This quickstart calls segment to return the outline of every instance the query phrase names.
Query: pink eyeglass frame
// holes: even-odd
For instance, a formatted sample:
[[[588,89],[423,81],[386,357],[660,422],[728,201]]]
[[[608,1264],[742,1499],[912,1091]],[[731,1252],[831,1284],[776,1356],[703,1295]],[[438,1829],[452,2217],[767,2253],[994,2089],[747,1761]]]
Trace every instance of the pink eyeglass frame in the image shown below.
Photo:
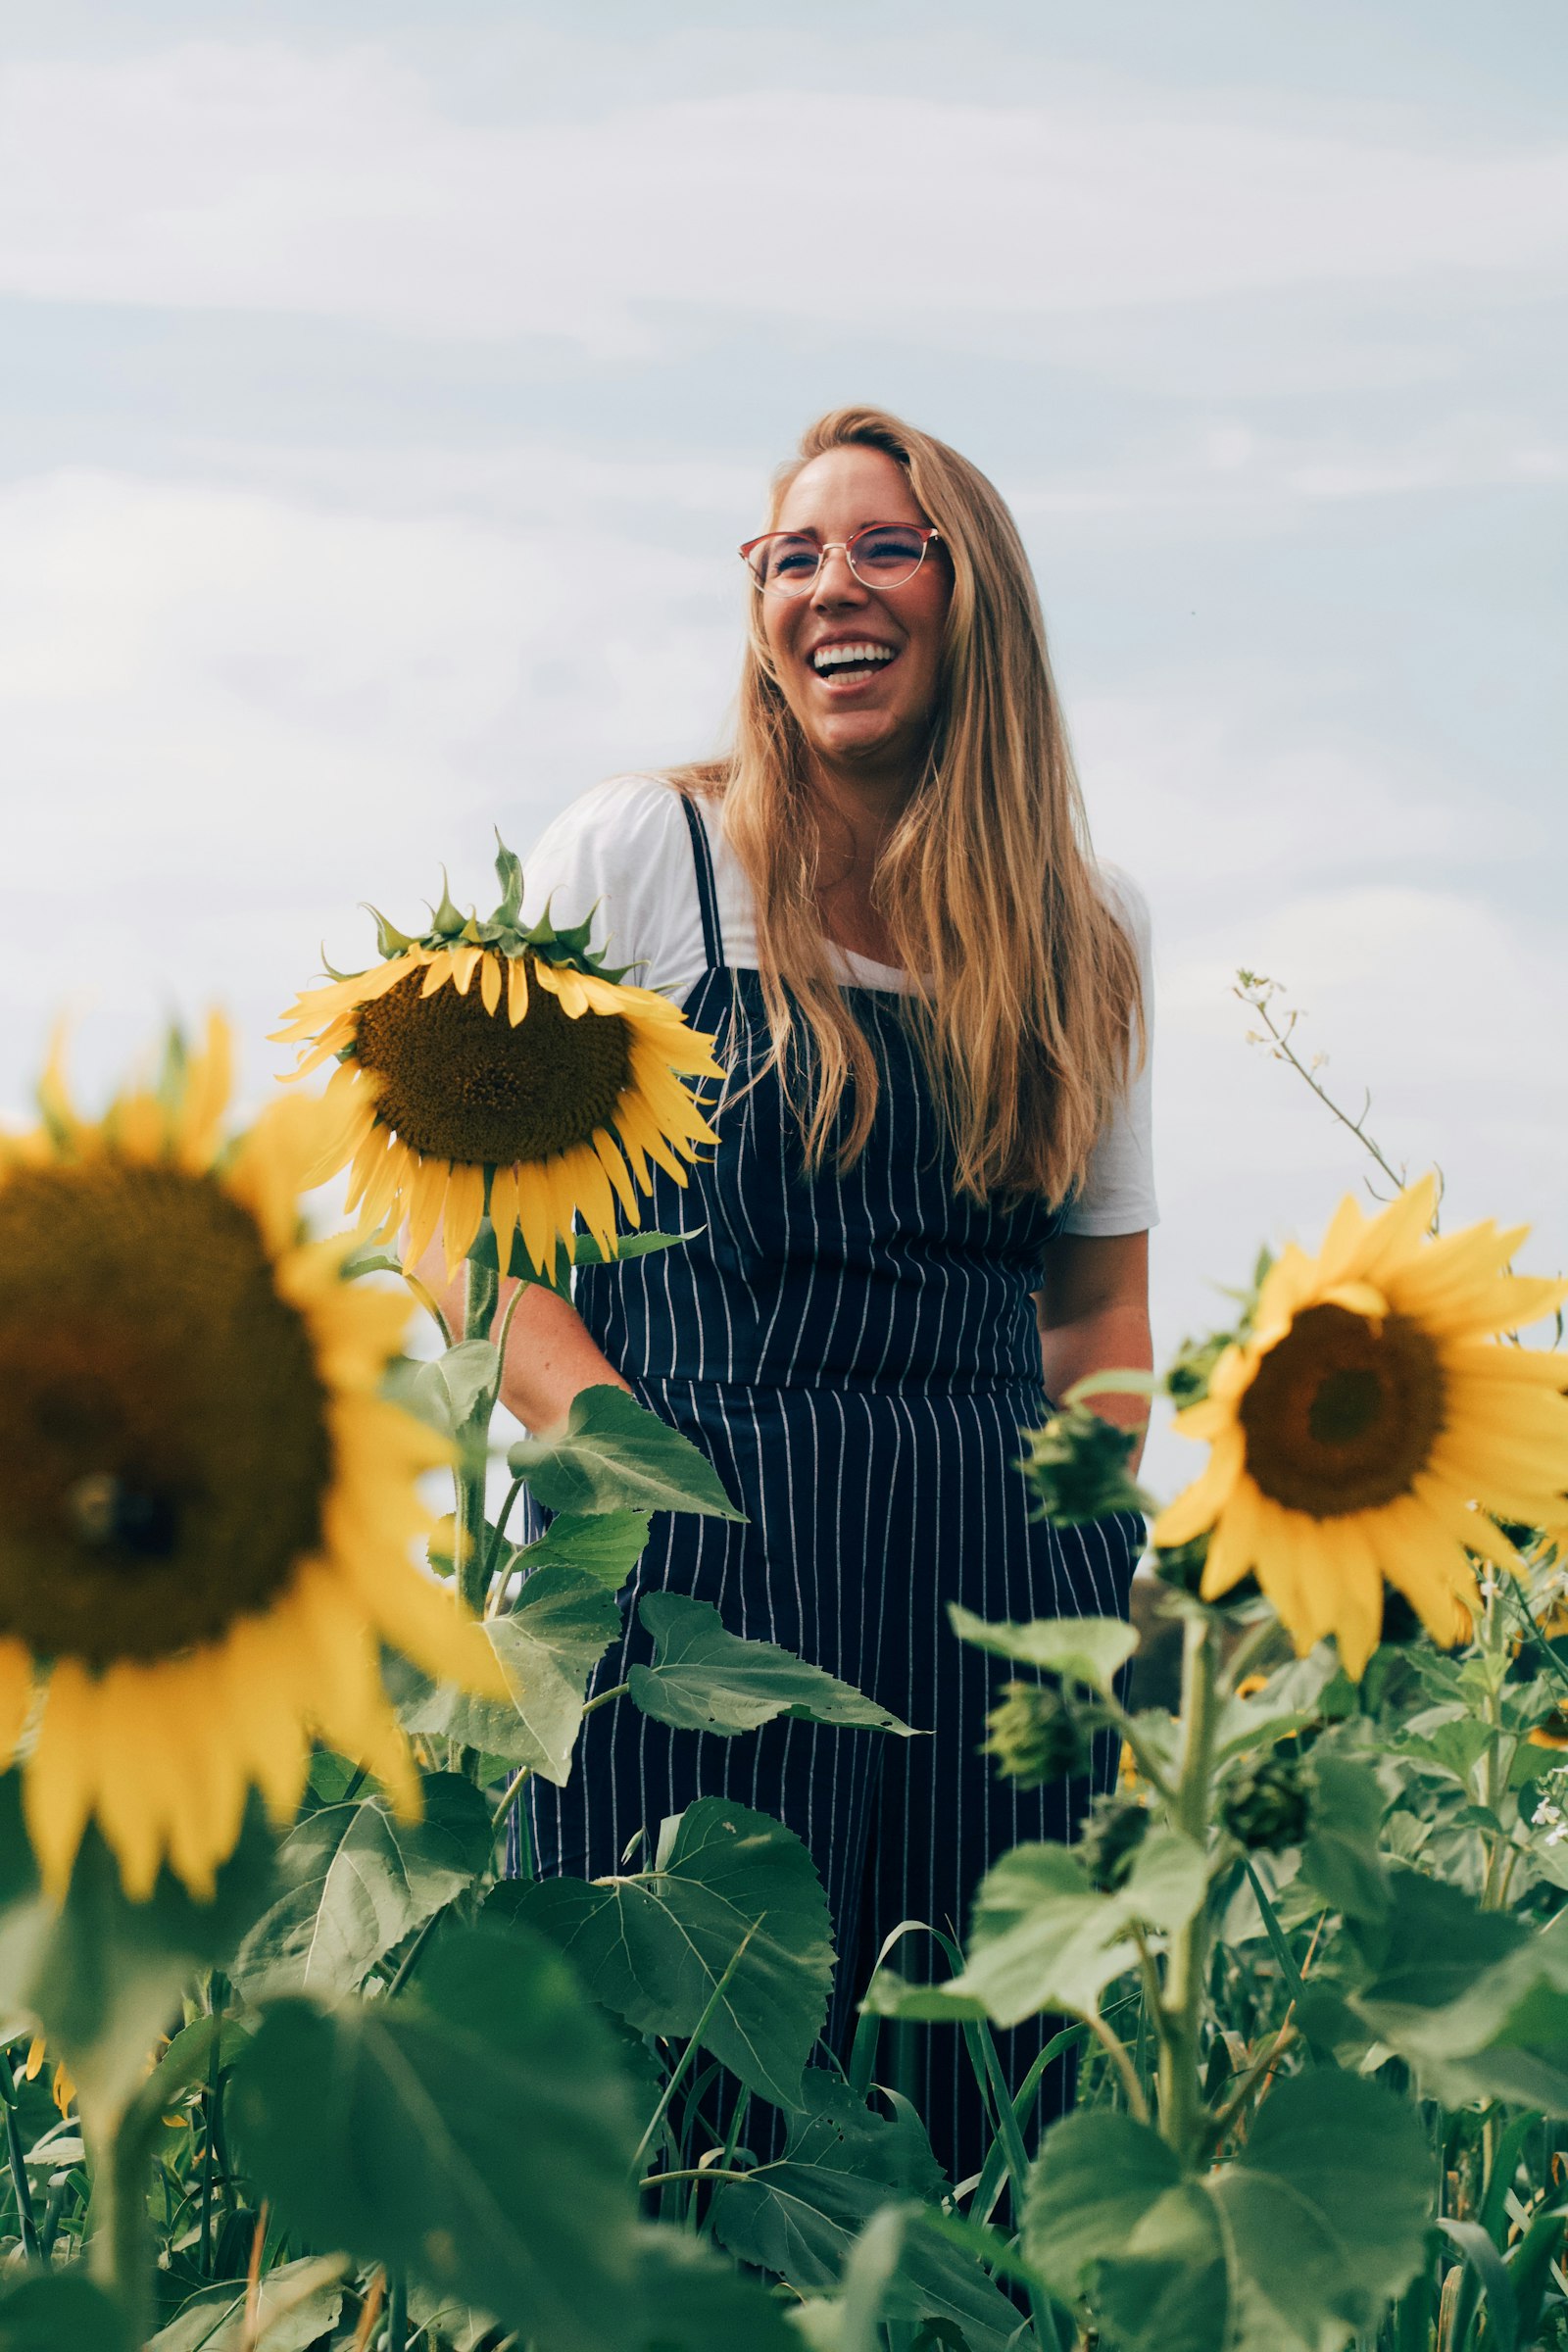
[[[825,542],[819,548],[817,565],[809,580],[798,589],[766,584],[759,580],[751,560],[754,551],[770,539],[809,540],[814,534],[808,532],[774,531],[758,535],[738,548],[759,593],[771,593],[797,599],[813,592],[829,552],[843,552],[853,576],[874,593],[896,593],[916,576],[932,544],[942,537],[935,526],[916,526],[902,522],[875,521],[862,526],[845,542]],[[872,532],[897,528],[918,536],[922,543],[919,559],[908,574],[891,586],[864,579],[856,567],[853,552],[855,544]]]

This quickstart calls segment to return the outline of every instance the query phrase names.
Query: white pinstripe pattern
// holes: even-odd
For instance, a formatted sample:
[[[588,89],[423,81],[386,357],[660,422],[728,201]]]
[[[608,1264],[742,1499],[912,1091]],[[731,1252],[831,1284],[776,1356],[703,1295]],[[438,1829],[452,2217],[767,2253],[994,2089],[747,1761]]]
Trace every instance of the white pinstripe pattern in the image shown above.
[[[829,2039],[841,2039],[883,1936],[906,1916],[959,1934],[974,1886],[991,1860],[1018,1839],[1068,1835],[1089,1794],[1081,1786],[1030,1793],[994,1780],[976,1752],[994,1697],[992,1662],[953,1641],[945,1612],[954,1598],[989,1617],[1124,1612],[1137,1534],[1130,1520],[1065,1532],[1034,1519],[1017,1461],[1024,1432],[1046,1414],[1031,1293],[1052,1220],[1044,1208],[992,1209],[954,1196],[935,1117],[897,1000],[865,990],[856,1003],[883,1065],[884,1097],[870,1144],[850,1181],[804,1179],[793,1118],[774,1080],[744,1086],[766,1040],[756,974],[725,968],[710,896],[710,967],[686,1005],[700,1029],[734,1015],[739,1077],[718,1113],[720,1148],[684,1196],[662,1178],[651,1221],[705,1232],[685,1248],[584,1275],[578,1301],[589,1327],[646,1402],[701,1445],[749,1518],[745,1526],[661,1514],[627,1592],[623,1638],[598,1668],[595,1689],[612,1688],[650,1647],[634,1609],[643,1592],[672,1588],[712,1602],[735,1634],[778,1642],[854,1683],[931,1736],[908,1742],[785,1721],[738,1741],[665,1730],[620,1701],[589,1718],[568,1788],[531,1790],[533,1845],[541,1868],[594,1877],[615,1870],[628,1839],[704,1793],[721,1792],[781,1818],[807,1841],[828,1889],[841,1960]],[[978,2163],[983,2119],[958,2035],[944,2029],[921,2036],[918,2097],[939,2153],[959,2178]],[[1042,2037],[1028,2027],[1008,2038],[1020,2074]]]

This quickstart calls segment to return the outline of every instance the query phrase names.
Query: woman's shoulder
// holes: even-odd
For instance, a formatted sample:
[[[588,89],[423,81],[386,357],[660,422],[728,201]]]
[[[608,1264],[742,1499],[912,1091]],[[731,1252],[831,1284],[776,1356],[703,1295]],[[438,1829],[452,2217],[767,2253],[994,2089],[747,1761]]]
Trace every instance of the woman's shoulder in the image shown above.
[[[629,974],[640,984],[684,996],[704,966],[702,925],[689,832],[677,788],[658,772],[635,771],[612,776],[584,790],[555,816],[524,858],[523,920],[531,924],[548,913],[559,928],[589,921],[591,948],[613,963],[638,967]]]
[[[1142,961],[1147,959],[1151,941],[1152,919],[1148,898],[1141,885],[1125,868],[1111,861],[1097,858],[1094,865],[1094,873],[1102,901],[1131,938]]]

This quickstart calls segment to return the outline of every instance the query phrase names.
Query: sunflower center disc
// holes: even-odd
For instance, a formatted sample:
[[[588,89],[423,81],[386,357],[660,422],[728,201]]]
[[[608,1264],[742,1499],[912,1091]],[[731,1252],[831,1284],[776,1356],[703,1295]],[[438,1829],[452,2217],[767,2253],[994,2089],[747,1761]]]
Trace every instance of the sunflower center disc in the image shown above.
[[[296,1310],[280,1297],[254,1222],[214,1179],[166,1166],[91,1163],[19,1171],[0,1187],[0,1632],[46,1655],[74,1655],[101,1668],[121,1658],[151,1661],[220,1637],[236,1616],[265,1609],[318,1544],[333,1453],[310,1335]]]
[[[569,1019],[555,997],[537,984],[530,989],[527,1012],[514,1028],[502,1004],[493,1016],[483,1005],[476,973],[465,997],[449,984],[422,998],[423,969],[419,968],[359,1012],[358,1054],[362,1065],[380,1079],[377,1114],[404,1145],[427,1158],[501,1166],[540,1160],[585,1143],[611,1122],[629,1078],[628,1025],[619,1015],[588,1011]]]
[[[1335,1303],[1304,1308],[1286,1335],[1263,1358],[1240,1405],[1248,1471],[1261,1492],[1288,1508],[1327,1519],[1381,1507],[1405,1493],[1428,1460],[1443,1424],[1443,1378],[1436,1348],[1419,1325],[1392,1313],[1379,1324]]]

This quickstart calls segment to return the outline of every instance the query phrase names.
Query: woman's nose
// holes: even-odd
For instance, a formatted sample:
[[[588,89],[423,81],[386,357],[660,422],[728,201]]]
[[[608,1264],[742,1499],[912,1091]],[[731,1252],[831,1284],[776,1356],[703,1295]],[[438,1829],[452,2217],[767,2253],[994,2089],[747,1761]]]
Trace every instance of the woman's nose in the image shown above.
[[[824,547],[822,561],[813,589],[813,602],[824,604],[863,601],[866,593],[863,584],[857,577],[849,564],[847,548],[839,543],[829,543]]]

